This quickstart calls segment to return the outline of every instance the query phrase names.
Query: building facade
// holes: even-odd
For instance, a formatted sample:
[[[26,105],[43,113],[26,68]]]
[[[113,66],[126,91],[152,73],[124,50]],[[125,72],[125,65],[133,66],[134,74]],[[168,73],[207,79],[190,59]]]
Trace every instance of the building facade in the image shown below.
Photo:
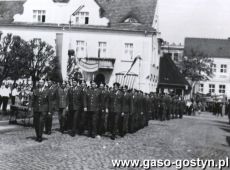
[[[171,57],[171,58],[177,66],[178,63],[179,64],[180,61],[182,61],[183,54],[184,50],[184,46],[182,44],[178,44],[166,42],[164,42],[161,47],[161,54],[163,57],[166,53],[167,55],[167,56]]]
[[[35,38],[39,40],[45,41],[57,49],[56,52],[61,61],[62,75],[64,79],[67,77],[67,64],[69,57],[68,52],[73,51],[73,56],[77,61],[77,67],[79,67],[85,80],[89,81],[94,80],[111,85],[115,82],[119,82],[123,85],[127,85],[131,88],[141,89],[146,92],[155,91],[157,87],[159,70],[159,49],[158,40],[159,36],[158,27],[158,23],[157,0],[145,0],[145,3],[141,0],[50,0],[26,0],[21,8],[24,10],[15,10],[20,12],[15,14],[13,20],[0,22],[0,29],[4,34],[9,33],[20,36],[27,41]],[[132,68],[131,66],[136,58],[138,58]]]
[[[189,56],[191,50],[194,50],[199,53],[210,57],[213,59],[213,63],[212,68],[213,76],[207,81],[202,81],[198,83],[196,89],[195,87],[196,92],[198,92],[204,94],[210,94],[213,96],[226,96],[230,99],[230,39],[215,39],[195,38],[186,38],[185,41],[185,56]]]

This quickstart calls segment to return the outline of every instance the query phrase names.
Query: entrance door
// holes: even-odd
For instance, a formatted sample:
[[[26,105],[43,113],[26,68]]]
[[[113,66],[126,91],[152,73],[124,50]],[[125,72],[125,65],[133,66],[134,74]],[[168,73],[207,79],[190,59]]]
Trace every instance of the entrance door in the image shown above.
[[[99,73],[100,74],[97,74],[94,80],[98,86],[102,83],[105,83],[105,76],[103,74]]]

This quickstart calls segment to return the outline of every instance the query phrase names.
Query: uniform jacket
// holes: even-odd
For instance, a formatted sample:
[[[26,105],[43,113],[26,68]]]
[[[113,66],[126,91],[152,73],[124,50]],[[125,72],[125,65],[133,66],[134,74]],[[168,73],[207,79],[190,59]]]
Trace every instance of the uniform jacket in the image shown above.
[[[36,89],[33,92],[32,103],[33,111],[36,112],[48,112],[49,110],[49,106],[48,91],[45,89],[41,91],[42,90]]]
[[[78,87],[74,88],[73,87],[69,89],[67,95],[67,104],[69,108],[69,110],[78,110],[78,111],[82,109],[83,105],[83,92],[82,88]]]
[[[58,108],[62,109],[67,107],[67,91],[66,90],[61,88],[60,86],[56,91],[57,101]]]
[[[98,111],[100,108],[100,100],[101,90],[97,89],[91,89],[87,90],[87,91],[84,96],[84,106],[87,106],[87,111]]]
[[[139,99],[138,95],[134,94],[131,96],[131,113],[134,114],[138,113],[139,111],[139,103],[138,105]]]
[[[124,93],[122,103],[122,112],[126,113],[130,113],[131,111],[131,97],[130,93]]]
[[[49,111],[51,112],[59,110],[58,109],[57,99],[58,99],[56,91],[58,89],[56,87],[52,86],[51,88],[47,89],[48,91],[49,107]]]
[[[110,106],[111,112],[120,113],[122,112],[122,102],[123,96],[122,92],[118,90],[118,91],[111,92],[110,95],[111,95],[110,98]]]
[[[100,96],[100,101],[101,99],[100,105],[100,109],[104,110],[104,109],[108,108],[109,102],[109,91],[103,90],[102,89]]]

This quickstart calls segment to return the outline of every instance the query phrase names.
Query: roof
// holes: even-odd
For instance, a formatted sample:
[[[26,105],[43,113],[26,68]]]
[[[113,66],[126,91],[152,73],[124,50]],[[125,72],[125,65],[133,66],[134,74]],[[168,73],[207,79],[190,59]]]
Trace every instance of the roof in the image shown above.
[[[86,25],[73,25],[71,26],[71,30],[92,30],[96,31],[94,30],[102,31],[100,30],[107,31],[111,31],[118,32],[123,31],[121,32],[135,33],[139,33],[143,34],[143,30],[145,34],[146,35],[150,35],[155,33],[155,30],[152,28],[141,25],[127,25],[123,24],[121,25],[115,25],[108,27],[109,26],[104,26]],[[17,27],[43,28],[63,30],[68,30],[69,28],[69,24],[62,24],[44,23],[36,23],[18,22],[15,22],[11,23],[0,23],[1,26],[12,27],[18,26]]]
[[[120,23],[124,21],[125,17],[133,17],[143,24],[144,25],[152,26],[155,13],[157,4],[157,0],[96,0],[99,4],[105,11],[104,16],[108,18],[112,24]]]
[[[144,30],[151,31],[155,30],[152,27],[153,22],[157,4],[157,0],[95,0],[95,1],[101,8],[101,16],[108,18],[110,21],[109,27],[111,27],[115,29],[123,28],[130,29],[133,27],[138,30]],[[3,23],[11,23],[13,20],[13,16],[18,13],[22,13],[23,11],[23,3],[27,0],[15,1],[11,1],[7,0],[9,1],[0,1],[0,17],[0,24]],[[131,23],[123,23],[125,19],[129,18],[130,17],[134,18],[141,23],[138,24],[136,22],[135,24]],[[53,0],[54,2],[61,3],[67,3],[71,0]]]
[[[217,39],[199,38],[185,38],[185,43],[184,52],[185,56],[191,56],[193,51],[199,54],[203,54],[209,57],[222,58],[230,58],[230,39]]]
[[[191,87],[187,80],[182,75],[177,67],[170,57],[166,55],[164,55],[164,56],[160,58],[160,64],[159,77],[159,81],[158,85],[159,87],[172,88],[179,88],[188,90]]]
[[[23,5],[25,1],[0,1],[0,23],[8,23],[13,21],[13,16],[16,14],[21,13],[19,14],[23,13]]]

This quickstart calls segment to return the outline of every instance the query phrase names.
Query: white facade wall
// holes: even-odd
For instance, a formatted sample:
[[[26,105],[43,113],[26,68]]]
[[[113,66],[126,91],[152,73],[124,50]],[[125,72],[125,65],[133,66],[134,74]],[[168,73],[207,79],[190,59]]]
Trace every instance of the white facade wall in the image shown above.
[[[87,44],[86,50],[89,57],[98,57],[98,42],[107,42],[107,58],[115,58],[116,60],[114,68],[109,84],[111,85],[115,80],[115,74],[120,72],[127,71],[130,67],[133,60],[127,59],[124,54],[125,48],[125,43],[133,43],[134,47],[134,57],[140,54],[142,60],[137,62],[134,66],[131,71],[141,76],[136,79],[135,88],[139,88],[139,82],[140,84],[140,89],[147,92],[151,91],[155,91],[157,85],[157,81],[151,81],[145,78],[151,74],[157,78],[159,70],[159,58],[158,51],[157,40],[156,36],[148,35],[150,36],[145,36],[144,33],[135,33],[103,31],[87,30],[63,30],[62,28],[58,29],[45,28],[21,27],[14,27],[0,26],[0,29],[4,34],[9,33],[20,36],[24,39],[28,41],[34,38],[41,38],[41,40],[45,41],[54,47],[55,45],[56,33],[63,33],[62,62],[62,72],[65,77],[66,72],[68,57],[68,50],[72,49],[76,50],[76,41],[79,40],[85,41]],[[139,62],[141,62],[140,65],[140,71],[139,68]]]
[[[197,87],[197,88],[199,91],[205,94],[209,93],[209,86],[210,84],[214,84],[215,86],[215,93],[212,93],[212,95],[221,95],[224,93],[219,93],[219,85],[225,85],[226,89],[225,90],[225,96],[226,94],[229,99],[230,97],[230,58],[214,58],[214,64],[216,64],[216,72],[214,72],[214,76],[208,81],[204,82],[201,82],[199,83],[204,85],[203,90],[203,92],[199,90],[201,88]],[[220,68],[221,70],[221,65],[223,65],[223,64],[227,65],[227,69],[226,73],[221,73]],[[199,84],[198,86],[200,86]]]
[[[85,5],[79,12],[89,12],[89,21],[88,25],[101,26],[107,27],[109,21],[105,18],[100,18],[100,8],[94,0],[70,0],[69,3],[54,3],[53,0],[27,0],[24,4],[24,10],[23,14],[16,14],[14,17],[15,25],[0,25],[0,29],[4,34],[9,33],[20,36],[27,41],[35,38],[39,38],[51,45],[55,48],[55,41],[57,32],[63,34],[62,51],[62,73],[65,78],[67,73],[66,73],[68,57],[68,50],[72,49],[76,51],[76,41],[85,41],[87,45],[85,46],[86,50],[86,54],[85,57],[98,57],[98,42],[107,42],[106,52],[106,58],[115,58],[115,63],[114,68],[111,73],[105,75],[109,80],[109,85],[112,85],[115,81],[115,73],[127,72],[136,56],[141,55],[142,61],[138,60],[132,69],[131,72],[138,75],[135,82],[134,87],[138,89],[142,89],[145,92],[156,91],[158,80],[160,55],[158,53],[158,33],[149,33],[143,32],[107,30],[102,28],[98,29],[97,28],[93,29],[82,28],[70,27],[70,29],[68,24],[71,18],[72,24],[76,26],[75,21],[76,17],[71,15],[76,9],[82,5]],[[56,24],[51,26],[41,24],[38,26],[33,18],[33,10],[45,10],[45,23]],[[125,43],[133,43],[133,59],[125,58]],[[158,30],[158,13],[156,12],[152,26]],[[59,24],[67,24],[64,26]],[[17,25],[18,21],[20,24]],[[146,78],[151,76],[151,78]]]
[[[69,24],[70,19],[74,25],[75,23],[75,16],[71,16],[81,5],[85,6],[79,11],[84,12],[89,12],[89,25],[102,25],[107,26],[109,21],[105,18],[100,18],[99,11],[99,7],[97,3],[93,0],[71,0],[67,3],[61,3],[53,2],[53,0],[27,0],[24,4],[24,10],[23,14],[16,14],[14,17],[14,21],[17,22],[34,22],[33,15],[33,10],[45,10],[46,12],[46,19],[45,23],[64,24]]]

